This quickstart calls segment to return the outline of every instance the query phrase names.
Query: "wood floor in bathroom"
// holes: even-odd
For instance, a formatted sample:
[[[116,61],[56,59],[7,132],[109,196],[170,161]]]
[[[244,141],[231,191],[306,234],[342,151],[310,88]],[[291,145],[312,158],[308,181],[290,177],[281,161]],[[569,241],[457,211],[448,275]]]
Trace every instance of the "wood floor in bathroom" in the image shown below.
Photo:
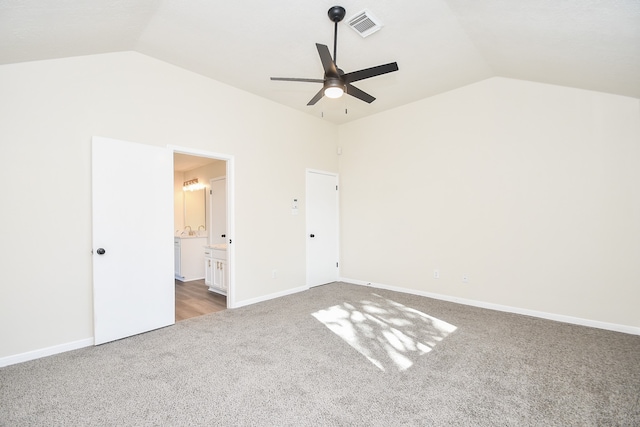
[[[219,311],[226,309],[226,297],[222,295],[209,291],[203,280],[198,280],[186,282],[175,280],[175,314],[176,322],[198,316]]]

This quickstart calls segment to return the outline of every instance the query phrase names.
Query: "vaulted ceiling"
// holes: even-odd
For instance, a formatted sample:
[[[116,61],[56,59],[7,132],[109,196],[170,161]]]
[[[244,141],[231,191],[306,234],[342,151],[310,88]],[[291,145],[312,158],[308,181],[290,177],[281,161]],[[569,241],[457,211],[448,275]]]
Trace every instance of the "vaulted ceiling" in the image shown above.
[[[314,0],[229,1],[197,0],[0,0],[0,64],[122,51],[136,51],[335,123],[343,123],[495,76],[513,78],[586,89],[640,98],[640,0],[414,0],[399,2],[380,0]],[[339,24],[337,63],[347,72],[396,61],[400,71],[358,82],[354,85],[376,97],[370,105],[347,95],[335,100],[324,98],[312,107],[305,105],[321,87],[318,83],[272,82],[269,76],[322,78],[324,72],[314,43],[326,44],[333,51],[333,24],[327,16],[328,8],[341,4],[347,11],[345,20]],[[347,19],[366,8],[383,23],[383,29],[364,39],[346,24]]]

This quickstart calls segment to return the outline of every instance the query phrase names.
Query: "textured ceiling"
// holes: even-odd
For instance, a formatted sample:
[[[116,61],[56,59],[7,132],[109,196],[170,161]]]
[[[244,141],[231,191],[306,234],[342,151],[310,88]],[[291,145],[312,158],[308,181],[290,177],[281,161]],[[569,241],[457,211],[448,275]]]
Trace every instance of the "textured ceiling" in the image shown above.
[[[587,89],[640,98],[640,0],[413,0],[404,2],[343,0],[318,0],[311,2],[288,0],[225,2],[206,0],[0,0],[0,64],[101,53],[133,50],[204,75],[238,88],[336,123],[342,123],[392,108],[494,76],[500,76]],[[347,72],[395,61],[401,70],[354,84],[377,98],[371,105],[347,95],[337,100],[323,99],[311,108],[305,105],[321,87],[314,83],[272,82],[269,76],[322,78],[322,68],[315,46],[316,42],[328,45],[333,52],[333,23],[327,18],[327,10],[338,3],[347,9],[347,19],[366,7],[385,24],[380,31],[364,39],[341,22],[338,37],[338,65]]]

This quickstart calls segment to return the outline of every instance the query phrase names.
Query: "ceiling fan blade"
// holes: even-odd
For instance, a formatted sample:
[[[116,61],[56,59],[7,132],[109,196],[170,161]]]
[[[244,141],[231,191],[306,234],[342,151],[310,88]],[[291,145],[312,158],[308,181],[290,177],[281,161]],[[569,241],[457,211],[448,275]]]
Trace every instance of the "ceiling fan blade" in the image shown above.
[[[316,104],[324,95],[324,87],[308,102],[307,106],[311,106]]]
[[[295,78],[277,77],[271,77],[270,79],[273,81],[287,81],[302,82],[323,83],[324,83],[324,80],[320,79],[299,78]]]
[[[336,66],[332,58],[329,50],[327,46],[321,44],[315,43],[325,72],[325,75],[330,76],[335,76],[335,77],[339,76]]]
[[[343,77],[346,83],[350,83],[369,78],[388,73],[396,71],[399,69],[396,62],[386,64],[361,70],[345,74]]]
[[[347,91],[346,89],[347,94],[348,94],[357,98],[365,102],[369,103],[373,102],[376,98],[367,93],[348,83],[346,85]]]

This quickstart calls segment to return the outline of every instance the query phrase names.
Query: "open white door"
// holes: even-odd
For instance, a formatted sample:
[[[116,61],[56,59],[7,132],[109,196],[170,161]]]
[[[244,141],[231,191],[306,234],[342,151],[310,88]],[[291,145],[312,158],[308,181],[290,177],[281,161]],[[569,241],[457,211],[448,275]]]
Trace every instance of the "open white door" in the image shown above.
[[[307,263],[307,286],[312,287],[336,281],[338,276],[338,178],[336,174],[325,172],[307,170],[306,179]]]
[[[96,345],[130,336],[169,325],[175,324],[175,297],[173,263],[173,153],[168,149],[94,136],[92,143],[93,256],[94,338]]]

